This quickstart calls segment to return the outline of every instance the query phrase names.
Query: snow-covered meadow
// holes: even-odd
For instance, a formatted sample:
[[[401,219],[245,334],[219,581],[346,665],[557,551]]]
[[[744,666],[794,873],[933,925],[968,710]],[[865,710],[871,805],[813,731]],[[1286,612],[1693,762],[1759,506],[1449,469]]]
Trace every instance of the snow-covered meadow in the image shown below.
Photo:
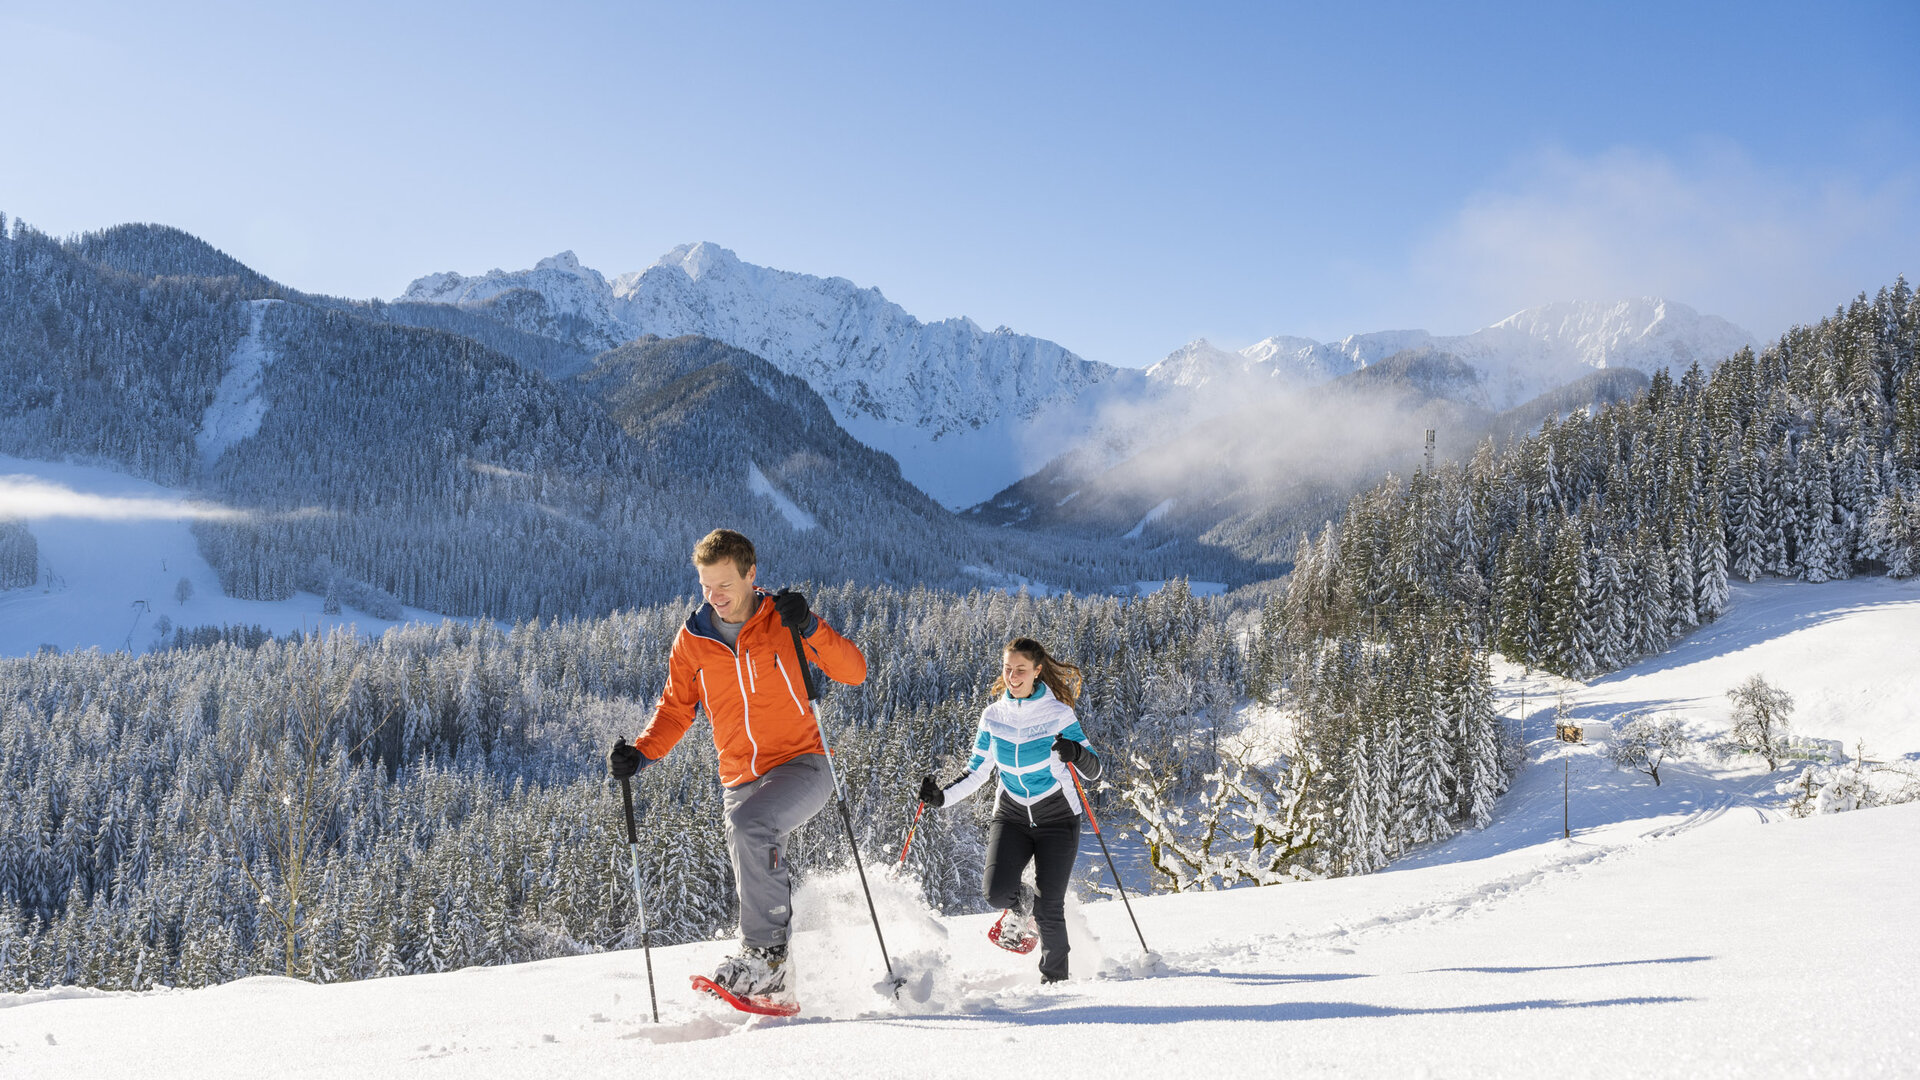
[[[1489,827],[1407,855],[1382,874],[1229,892],[1134,898],[1133,909],[1157,958],[1145,959],[1121,903],[1073,905],[1074,981],[1040,988],[1032,960],[998,952],[983,937],[992,916],[933,917],[906,882],[873,874],[893,962],[909,983],[898,1002],[878,993],[882,961],[851,873],[809,881],[799,896],[795,962],[805,1010],[793,1020],[749,1019],[692,994],[686,977],[711,970],[731,943],[698,943],[653,951],[661,1021],[650,1020],[644,957],[636,951],[321,987],[263,977],[200,991],[129,994],[50,990],[0,999],[0,1073],[10,1077],[447,1076],[556,1077],[638,1069],[646,1075],[979,1076],[1048,1068],[1069,1076],[1247,1075],[1490,1077],[1903,1076],[1920,1062],[1920,894],[1912,888],[1912,853],[1920,849],[1920,804],[1793,820],[1763,766],[1694,755],[1662,770],[1663,785],[1608,765],[1601,746],[1552,743],[1546,722],[1561,688],[1583,720],[1648,706],[1682,709],[1703,734],[1725,721],[1724,687],[1758,669],[1797,695],[1809,733],[1882,742],[1885,757],[1920,749],[1911,709],[1920,676],[1896,652],[1920,630],[1920,586],[1864,580],[1820,586],[1773,584],[1739,588],[1729,615],[1670,652],[1581,689],[1510,671],[1503,685],[1509,716],[1526,690],[1531,756]]]
[[[202,556],[190,528],[194,520],[234,515],[236,511],[107,468],[0,456],[0,517],[22,517],[40,549],[41,582],[31,587],[0,592],[0,656],[30,655],[46,644],[65,650],[93,648],[144,651],[156,642],[158,621],[164,615],[173,626],[258,625],[279,634],[351,625],[370,635],[408,621],[439,620],[432,612],[407,608],[400,620],[382,620],[348,608],[336,617],[324,614],[321,596],[300,591],[286,601],[246,601],[224,595],[215,569]],[[179,599],[182,581],[188,582],[186,599]]]

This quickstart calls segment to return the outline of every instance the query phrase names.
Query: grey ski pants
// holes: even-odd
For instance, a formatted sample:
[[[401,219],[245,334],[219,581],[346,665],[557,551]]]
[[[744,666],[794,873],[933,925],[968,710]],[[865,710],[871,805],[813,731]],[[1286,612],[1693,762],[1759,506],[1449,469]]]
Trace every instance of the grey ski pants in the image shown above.
[[[785,849],[789,835],[823,808],[834,790],[825,755],[806,754],[780,764],[754,780],[724,791],[725,830],[740,903],[740,923],[744,945],[758,947],[786,944],[791,920],[791,885]]]

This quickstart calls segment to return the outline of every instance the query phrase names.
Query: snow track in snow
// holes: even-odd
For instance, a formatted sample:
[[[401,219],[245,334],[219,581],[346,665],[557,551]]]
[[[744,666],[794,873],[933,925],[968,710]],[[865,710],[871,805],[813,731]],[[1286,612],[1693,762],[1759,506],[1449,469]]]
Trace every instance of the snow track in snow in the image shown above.
[[[210,468],[225,450],[257,432],[269,404],[260,396],[260,382],[265,368],[274,358],[261,335],[267,309],[280,301],[272,299],[260,299],[249,302],[251,313],[250,329],[237,345],[230,359],[229,368],[217,388],[214,399],[204,413],[196,441],[203,467]]]
[[[1170,498],[1163,501],[1147,512],[1135,526],[1123,535],[1122,539],[1137,539],[1141,537],[1148,526],[1168,513],[1173,507],[1175,500]]]
[[[749,461],[749,487],[754,493],[769,498],[796,532],[808,531],[817,527],[818,521],[772,484],[755,462]]]

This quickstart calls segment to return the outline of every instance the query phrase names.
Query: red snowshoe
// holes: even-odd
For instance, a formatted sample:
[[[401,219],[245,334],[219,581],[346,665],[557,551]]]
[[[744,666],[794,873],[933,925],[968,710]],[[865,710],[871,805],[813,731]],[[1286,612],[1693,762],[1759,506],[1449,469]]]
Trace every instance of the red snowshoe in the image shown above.
[[[786,945],[767,947],[746,946],[740,954],[723,961],[713,978],[693,975],[691,982],[694,989],[711,995],[744,1012],[775,1016],[790,1016],[799,1012],[799,1005],[789,989]]]
[[[1040,940],[1031,914],[1022,914],[1014,909],[1006,909],[988,932],[988,939],[1002,949],[1021,954],[1030,953]]]
[[[737,996],[707,977],[695,975],[691,979],[692,988],[714,997],[740,1011],[753,1014],[773,1016],[794,1016],[801,1010],[798,1002],[784,995],[759,995]]]

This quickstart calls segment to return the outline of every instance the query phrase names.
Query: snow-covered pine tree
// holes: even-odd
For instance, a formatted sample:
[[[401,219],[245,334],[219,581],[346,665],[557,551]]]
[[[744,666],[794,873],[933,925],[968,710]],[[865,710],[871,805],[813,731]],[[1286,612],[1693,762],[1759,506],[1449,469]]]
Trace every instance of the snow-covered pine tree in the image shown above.
[[[1817,427],[1810,439],[1801,447],[1800,464],[1797,560],[1800,576],[1809,582],[1821,583],[1842,575],[1836,536],[1834,495],[1825,439]]]
[[[1447,816],[1454,808],[1456,775],[1453,765],[1453,750],[1447,737],[1450,724],[1448,702],[1436,686],[1429,663],[1408,663],[1401,671],[1403,691],[1399,696],[1400,775],[1397,786],[1399,819],[1393,832],[1406,844],[1420,844],[1447,838],[1453,831]]]
[[[1779,577],[1798,576],[1797,546],[1800,527],[1797,509],[1805,503],[1801,488],[1802,474],[1793,452],[1792,435],[1788,432],[1781,435],[1775,458],[1763,461],[1762,507],[1759,517],[1764,523],[1764,570]]]
[[[1730,597],[1728,586],[1728,550],[1725,540],[1726,530],[1721,508],[1723,503],[1717,488],[1710,488],[1707,516],[1704,527],[1695,533],[1699,541],[1696,558],[1694,609],[1700,622],[1714,621],[1723,613]]]
[[[1663,549],[1663,555],[1670,570],[1667,620],[1664,627],[1664,642],[1670,642],[1684,635],[1699,624],[1697,567],[1695,563],[1705,539],[1696,539],[1702,531],[1698,525],[1694,509],[1690,506],[1685,512],[1675,515]]]
[[[1461,733],[1457,815],[1476,828],[1484,828],[1491,819],[1494,800],[1508,788],[1509,778],[1503,761],[1501,722],[1493,707],[1492,682],[1488,657],[1483,653],[1462,651],[1451,704],[1456,727]]]
[[[0,517],[0,591],[29,587],[39,582],[39,556],[36,539],[22,520]]]

